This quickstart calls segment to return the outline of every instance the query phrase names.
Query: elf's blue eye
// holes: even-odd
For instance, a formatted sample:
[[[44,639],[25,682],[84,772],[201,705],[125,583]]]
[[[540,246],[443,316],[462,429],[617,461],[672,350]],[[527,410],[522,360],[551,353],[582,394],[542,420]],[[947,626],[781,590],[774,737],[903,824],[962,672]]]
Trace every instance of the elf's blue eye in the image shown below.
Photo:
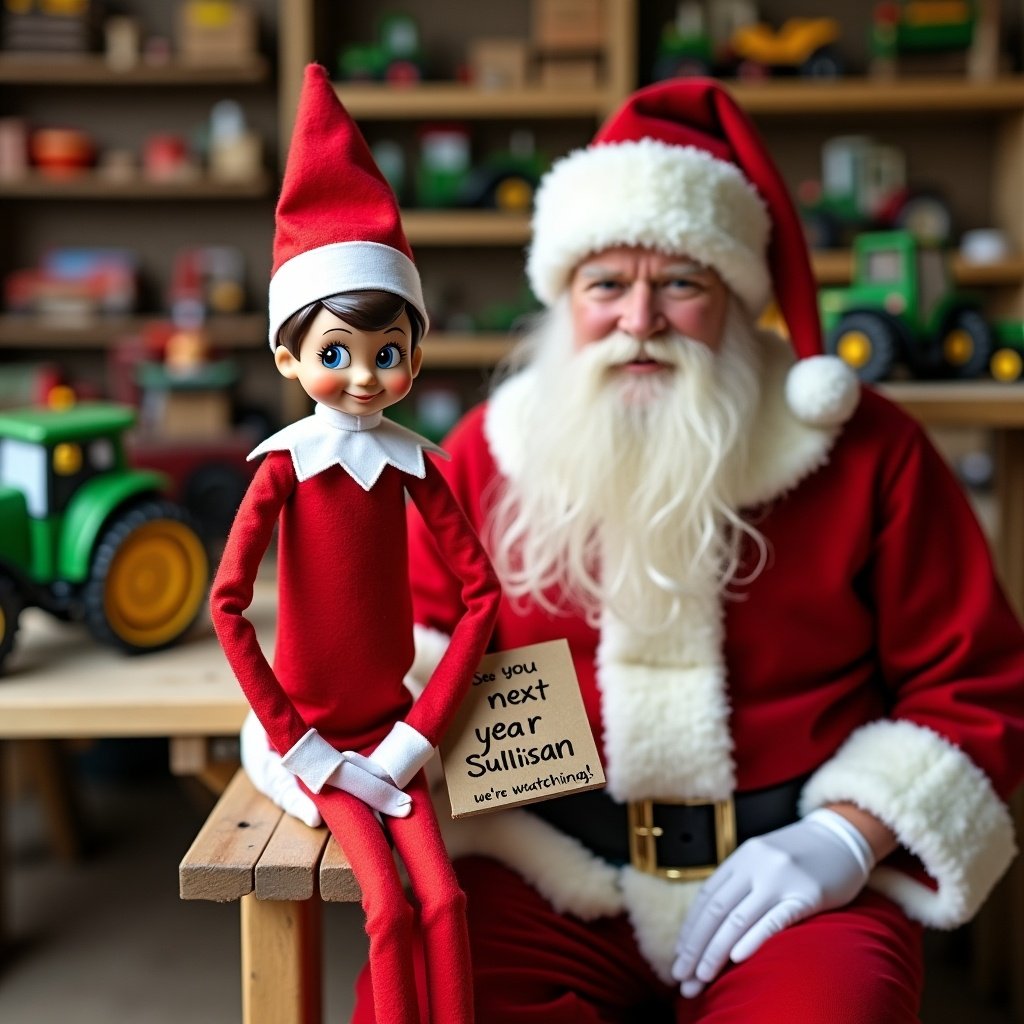
[[[336,345],[327,345],[320,353],[320,359],[323,366],[328,369],[340,369],[347,368],[350,364],[350,354],[344,347]]]
[[[401,348],[397,345],[393,344],[389,344],[380,349],[376,356],[376,366],[381,369],[389,369],[397,367],[402,362],[403,354]]]

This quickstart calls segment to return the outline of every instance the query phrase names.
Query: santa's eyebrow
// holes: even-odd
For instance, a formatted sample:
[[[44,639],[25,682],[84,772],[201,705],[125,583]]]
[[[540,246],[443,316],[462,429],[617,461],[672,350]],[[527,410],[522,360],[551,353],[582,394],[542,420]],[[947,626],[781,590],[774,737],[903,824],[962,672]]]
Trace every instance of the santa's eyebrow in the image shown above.
[[[691,261],[668,265],[660,270],[658,276],[663,279],[671,277],[688,276],[692,276],[709,273],[711,269],[697,261]]]
[[[618,270],[603,264],[588,264],[580,267],[578,272],[581,276],[594,279],[620,278],[624,276],[624,271]]]

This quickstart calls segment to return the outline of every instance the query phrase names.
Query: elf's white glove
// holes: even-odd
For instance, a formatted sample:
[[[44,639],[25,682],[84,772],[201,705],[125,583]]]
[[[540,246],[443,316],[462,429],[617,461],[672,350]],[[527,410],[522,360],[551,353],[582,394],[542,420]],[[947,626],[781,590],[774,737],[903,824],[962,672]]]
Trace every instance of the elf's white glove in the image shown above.
[[[750,957],[770,937],[797,922],[819,912],[848,904],[860,893],[874,864],[874,856],[864,836],[848,821],[834,811],[820,808],[794,824],[746,841],[720,865],[703,886],[680,930],[672,972],[684,997],[692,998],[717,976],[728,960],[738,963]]]
[[[241,733],[241,753],[243,766],[256,788],[286,812],[315,828],[322,821],[314,803],[298,784],[297,775],[313,792],[320,792],[324,785],[331,785],[350,793],[378,812],[397,817],[407,816],[411,810],[411,799],[378,772],[370,773],[333,747],[312,729],[281,758],[271,749],[262,726],[251,712],[243,725]]]

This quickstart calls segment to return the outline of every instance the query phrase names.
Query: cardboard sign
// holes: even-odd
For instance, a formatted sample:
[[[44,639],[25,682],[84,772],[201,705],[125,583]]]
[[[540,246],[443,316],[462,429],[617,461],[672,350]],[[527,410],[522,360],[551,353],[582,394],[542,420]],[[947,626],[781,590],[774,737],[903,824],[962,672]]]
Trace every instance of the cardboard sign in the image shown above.
[[[605,781],[596,746],[583,703],[566,640],[557,640],[488,655],[482,660],[469,693],[440,747],[453,819],[602,787]]]

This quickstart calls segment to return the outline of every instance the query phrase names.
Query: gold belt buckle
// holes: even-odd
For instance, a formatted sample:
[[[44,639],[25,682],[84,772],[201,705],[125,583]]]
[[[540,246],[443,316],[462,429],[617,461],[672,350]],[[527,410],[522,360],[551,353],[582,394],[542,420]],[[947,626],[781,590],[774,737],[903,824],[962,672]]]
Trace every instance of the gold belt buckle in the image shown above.
[[[713,806],[717,862],[713,864],[683,867],[659,864],[657,856],[657,840],[665,831],[654,823],[654,800],[628,801],[630,858],[633,867],[646,873],[671,880],[680,881],[702,880],[710,876],[718,866],[736,847],[736,828],[734,803],[731,796],[720,801],[685,800],[663,800],[657,802],[688,806]]]

